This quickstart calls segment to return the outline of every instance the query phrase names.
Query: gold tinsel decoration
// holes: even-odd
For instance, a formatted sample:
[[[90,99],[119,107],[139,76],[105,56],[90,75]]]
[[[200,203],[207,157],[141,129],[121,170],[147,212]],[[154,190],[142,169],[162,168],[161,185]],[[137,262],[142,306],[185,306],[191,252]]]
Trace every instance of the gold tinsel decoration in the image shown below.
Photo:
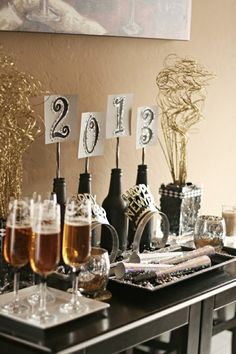
[[[7,215],[8,204],[11,196],[17,198],[21,196],[23,172],[22,160],[24,152],[28,149],[30,145],[34,140],[36,136],[40,131],[40,118],[36,117],[30,103],[30,99],[39,95],[42,91],[40,82],[27,73],[19,71],[10,57],[4,53],[2,48],[0,48],[0,187],[0,218],[5,219]]]
[[[214,77],[213,73],[208,72],[204,67],[192,59],[184,58],[180,58],[175,55],[169,55],[165,60],[164,67],[157,76],[156,83],[159,89],[159,105],[161,109],[161,126],[164,139],[165,149],[160,140],[159,140],[172,177],[173,183],[180,186],[186,184],[187,172],[187,144],[189,136],[189,132],[192,127],[202,119],[202,108],[206,97],[206,93],[205,89],[208,84],[208,81]]]

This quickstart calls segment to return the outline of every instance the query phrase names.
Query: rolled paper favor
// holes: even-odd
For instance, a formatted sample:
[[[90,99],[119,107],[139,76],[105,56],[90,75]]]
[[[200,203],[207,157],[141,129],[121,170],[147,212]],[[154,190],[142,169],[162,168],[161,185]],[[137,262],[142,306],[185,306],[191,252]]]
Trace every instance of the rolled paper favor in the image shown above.
[[[170,252],[179,251],[181,250],[181,246],[179,245],[172,245],[164,247],[163,247],[155,251],[157,253],[163,253]]]
[[[158,272],[163,270],[168,269],[173,267],[173,265],[159,264],[148,264],[134,263],[130,263],[120,262],[116,265],[115,270],[115,275],[117,279],[121,279],[126,275],[124,274],[130,273],[145,272],[149,272],[153,271]]]
[[[170,268],[163,269],[156,272],[157,278],[164,276],[162,275],[170,274],[179,273],[177,272],[193,271],[200,268],[203,268],[211,266],[211,260],[207,255],[203,255],[203,256],[196,257],[187,261],[176,265]]]
[[[129,260],[132,263],[158,263],[162,260],[163,261],[166,259],[168,259],[179,256],[183,256],[184,254],[184,252],[171,252],[161,253],[157,252],[153,251],[155,252],[143,253],[137,253],[135,252],[130,255]]]
[[[145,281],[157,281],[157,283],[160,279],[162,281],[164,276],[179,276],[191,273],[211,266],[211,261],[209,257],[204,255],[187,261],[177,265],[173,266],[170,268],[162,268],[164,269],[157,271],[159,272],[151,271],[146,271],[142,273],[136,275],[135,273],[133,277],[132,278],[132,282],[135,283],[139,283]]]
[[[159,263],[172,264],[178,264],[187,261],[191,259],[205,255],[211,255],[215,254],[215,250],[213,246],[208,245],[208,246],[203,247],[192,251],[186,252],[183,255],[169,258],[165,258],[159,261]]]

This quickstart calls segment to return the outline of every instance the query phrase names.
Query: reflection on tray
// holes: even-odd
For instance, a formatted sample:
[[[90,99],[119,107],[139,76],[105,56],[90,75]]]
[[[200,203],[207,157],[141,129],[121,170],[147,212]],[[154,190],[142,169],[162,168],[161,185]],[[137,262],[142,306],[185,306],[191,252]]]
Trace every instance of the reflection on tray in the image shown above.
[[[56,314],[56,320],[51,322],[45,323],[39,323],[33,320],[29,320],[30,312],[18,315],[1,312],[0,313],[1,316],[5,316],[14,320],[18,322],[21,322],[27,325],[36,327],[43,330],[49,328],[65,323],[69,321],[77,319],[91,314],[95,312],[100,311],[109,307],[110,305],[106,303],[95,300],[89,299],[82,296],[81,295],[80,300],[82,305],[86,305],[84,312],[78,313],[65,314],[59,311],[60,305],[70,300],[71,294],[63,291],[52,288],[48,288],[50,292],[55,298],[55,302],[49,302],[47,306],[49,311]],[[32,286],[27,288],[26,288],[19,291],[20,300],[28,304],[29,305],[28,299],[30,295],[34,294],[37,290],[37,286]],[[13,293],[9,293],[0,295],[0,306],[4,305],[4,304],[10,302],[13,296]],[[34,307],[32,307],[30,311],[35,311]]]

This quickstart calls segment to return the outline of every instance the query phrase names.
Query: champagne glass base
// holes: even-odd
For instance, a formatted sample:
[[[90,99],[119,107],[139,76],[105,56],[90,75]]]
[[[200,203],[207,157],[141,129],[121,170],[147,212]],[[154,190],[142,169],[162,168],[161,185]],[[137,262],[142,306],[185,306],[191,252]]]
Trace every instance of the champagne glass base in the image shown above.
[[[78,289],[76,293],[78,297],[80,296],[84,296],[82,295],[80,289],[79,291]],[[73,293],[73,289],[71,288],[69,288],[68,287],[67,292],[72,294]]]
[[[27,300],[29,304],[33,306],[34,305],[38,304],[40,300],[40,296],[39,285],[38,288],[35,293],[32,294],[27,297]],[[46,287],[46,302],[47,304],[51,303],[51,304],[55,302],[55,297],[50,290]]]
[[[0,312],[11,314],[18,314],[27,313],[29,310],[29,306],[26,305],[21,303],[18,304],[14,303],[9,303],[7,304],[6,304],[0,308]]]
[[[44,22],[55,22],[60,21],[60,16],[59,16],[51,10],[50,10],[46,13],[42,11],[32,11],[32,12],[27,14],[26,16],[29,21]]]
[[[80,303],[78,300],[77,302],[73,303],[71,302],[63,304],[60,307],[60,312],[69,314],[72,313],[76,312],[77,313],[83,313],[88,311],[88,306]]]
[[[123,27],[123,31],[127,34],[131,36],[137,35],[141,33],[142,31],[142,27],[138,25],[139,24],[132,22],[134,23],[130,23]]]
[[[50,322],[55,322],[57,318],[56,315],[50,313],[46,311],[44,312],[35,312],[31,314],[28,318],[28,319],[42,324]]]
[[[106,301],[111,299],[112,297],[112,293],[108,290],[102,290],[98,292],[93,294],[83,294],[85,297],[100,301]]]

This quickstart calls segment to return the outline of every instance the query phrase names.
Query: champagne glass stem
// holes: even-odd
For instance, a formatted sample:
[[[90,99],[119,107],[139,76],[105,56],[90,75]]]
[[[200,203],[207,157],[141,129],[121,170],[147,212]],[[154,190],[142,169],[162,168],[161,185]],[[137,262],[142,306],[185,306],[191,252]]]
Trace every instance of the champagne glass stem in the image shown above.
[[[40,284],[40,297],[39,312],[41,313],[45,313],[46,311],[46,278],[42,276]]]
[[[78,303],[79,299],[79,295],[80,293],[78,289],[79,276],[80,270],[77,270],[75,276],[75,288],[76,300]]]
[[[77,270],[73,270],[72,279],[72,295],[71,300],[72,306],[76,308],[76,305],[77,307],[79,301],[78,290],[78,281],[79,271]]]
[[[135,23],[135,0],[132,0],[131,5],[131,10],[130,23],[133,24]]]
[[[44,0],[40,1],[40,6],[42,11],[44,15],[48,15],[48,11],[49,13],[48,8],[48,4],[49,6],[48,0]]]
[[[18,269],[15,269],[14,272],[14,286],[13,284],[14,290],[13,288],[14,294],[14,306],[15,308],[19,308],[19,283],[20,273]]]
[[[36,285],[36,278],[35,273],[32,273],[32,285]]]

